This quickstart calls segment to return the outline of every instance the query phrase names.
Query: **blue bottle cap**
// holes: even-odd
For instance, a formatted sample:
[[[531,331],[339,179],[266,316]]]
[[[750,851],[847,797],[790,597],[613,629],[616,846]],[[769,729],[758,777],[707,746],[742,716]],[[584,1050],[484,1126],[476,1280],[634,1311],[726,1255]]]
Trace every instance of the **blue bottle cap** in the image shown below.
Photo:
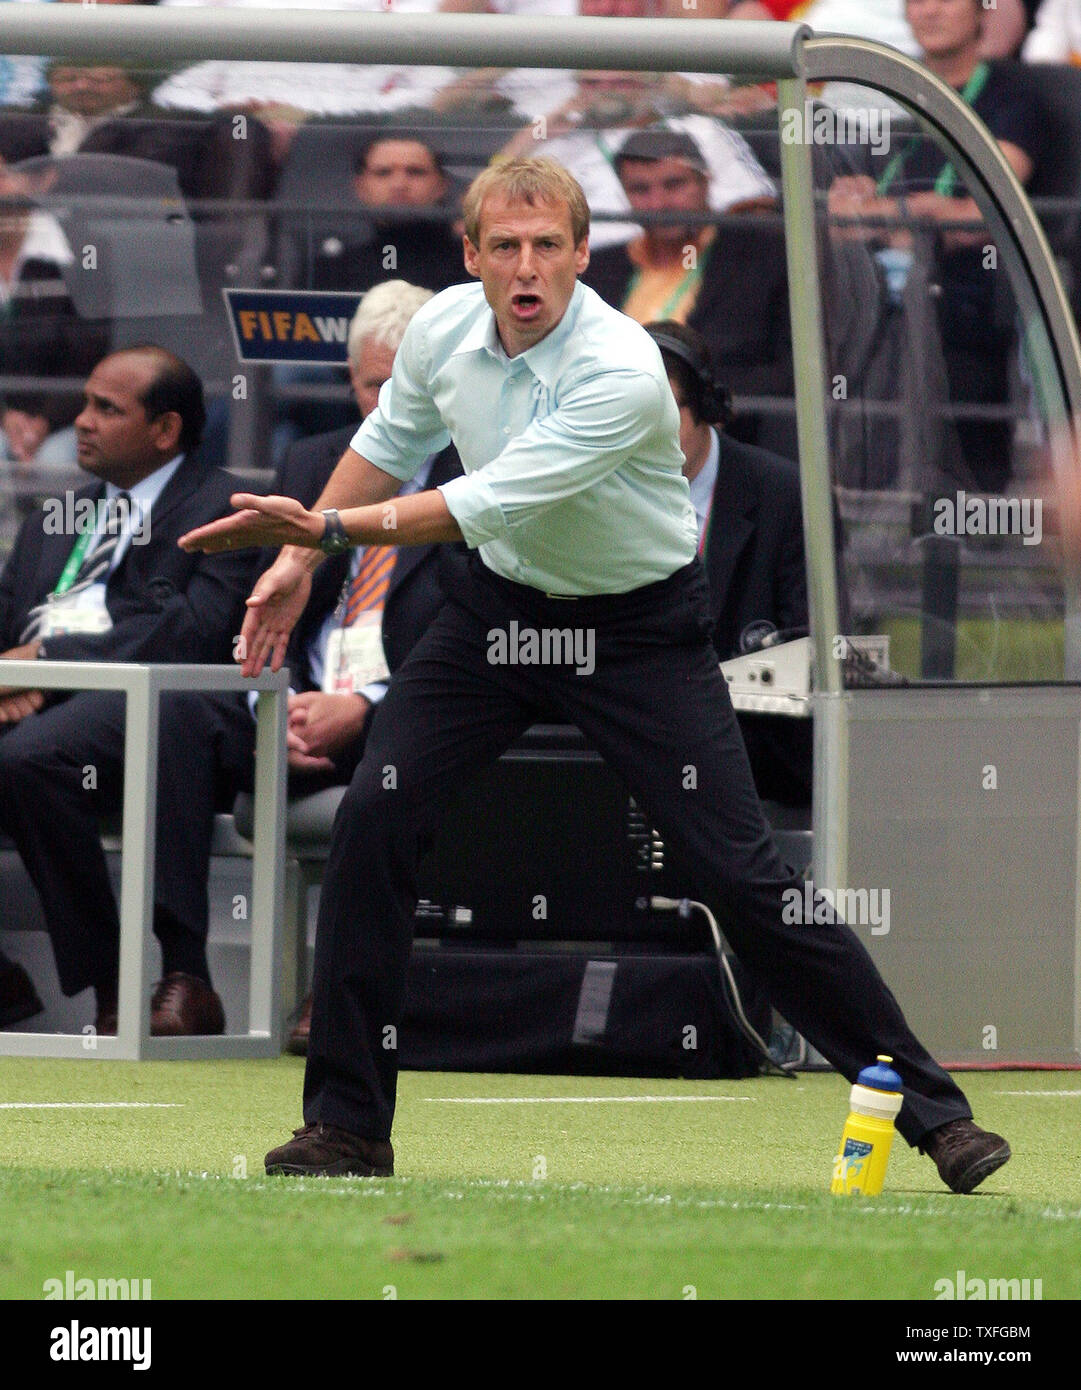
[[[898,1091],[902,1089],[903,1084],[899,1075],[888,1065],[892,1060],[890,1056],[879,1055],[876,1065],[862,1069],[858,1076],[858,1085],[882,1091]]]

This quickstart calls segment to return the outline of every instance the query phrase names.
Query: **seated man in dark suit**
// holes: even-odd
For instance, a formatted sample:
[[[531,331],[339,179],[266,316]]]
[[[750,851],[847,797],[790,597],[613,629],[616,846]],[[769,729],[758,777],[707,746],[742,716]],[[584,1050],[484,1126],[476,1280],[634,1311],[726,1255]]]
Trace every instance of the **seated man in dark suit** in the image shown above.
[[[269,133],[258,120],[247,116],[242,138],[238,138],[230,113],[203,114],[165,111],[148,101],[142,73],[132,67],[66,60],[50,62],[47,71],[50,95],[29,111],[7,111],[0,119],[0,157],[9,164],[41,156],[62,157],[77,153],[104,153],[157,161],[176,169],[180,188],[186,198],[265,198],[271,194],[274,178]]]
[[[74,493],[51,499],[24,524],[0,579],[0,657],[21,660],[228,663],[254,567],[244,555],[192,556],[179,550],[175,541],[195,522],[219,516],[235,486],[223,471],[203,465],[197,453],[205,417],[202,384],[187,364],[162,348],[147,346],[114,353],[100,361],[86,382],[84,407],[75,422],[78,464],[96,480]],[[122,800],[125,701],[121,692],[48,692],[30,688],[0,690],[0,830],[14,841],[40,897],[65,995],[95,989],[97,1032],[116,1031],[119,919],[100,839],[100,816],[118,811]],[[162,948],[163,973],[150,1006],[153,1034],[222,1033],[222,1005],[211,987],[206,959],[208,840],[185,814],[186,801],[217,775],[207,749],[166,698],[161,713],[154,929]],[[42,1007],[27,973],[0,955],[0,1019],[12,1025]]]
[[[435,292],[465,280],[461,238],[452,232],[453,213],[447,205],[450,186],[437,151],[414,132],[383,132],[364,139],[355,151],[352,190],[358,202],[358,212],[372,219],[363,239],[336,238],[322,248],[315,261],[312,274],[312,289],[363,291],[392,276]],[[419,210],[431,214],[441,210],[443,217],[417,216]]]
[[[715,226],[701,223],[652,223],[635,241],[595,252],[582,278],[608,302],[640,323],[666,319],[688,324],[703,336],[719,375],[736,395],[793,396],[794,388],[783,228],[779,220],[774,224],[722,218]],[[682,131],[650,129],[631,134],[614,158],[615,170],[631,207],[638,213],[687,213],[698,219],[710,213],[708,167],[694,139]],[[746,414],[733,420],[733,432],[748,442],[771,445],[795,457],[795,436],[787,417],[768,417]]]
[[[809,613],[798,466],[787,459],[733,439],[722,429],[727,415],[727,393],[716,383],[706,341],[690,327],[669,320],[644,325],[659,346],[680,413],[680,445],[687,461],[684,467],[699,524],[700,550],[709,584],[714,644],[722,661],[746,653],[768,632],[809,628]],[[791,806],[810,806],[812,785],[812,721],[758,713],[738,715],[759,796]]]
[[[291,791],[300,792],[349,783],[362,754],[371,720],[390,678],[429,625],[444,600],[438,577],[439,545],[359,548],[328,559],[317,569],[309,602],[291,637],[287,658],[293,691],[289,699],[288,746]],[[350,378],[362,419],[374,408],[410,319],[432,292],[396,279],[373,287],[363,298],[350,325],[348,344]],[[294,443],[282,463],[272,490],[312,507],[357,430],[352,426]],[[429,461],[402,491],[437,487],[463,471],[452,445]],[[288,1043],[291,1051],[306,1051],[311,1001],[308,997]]]

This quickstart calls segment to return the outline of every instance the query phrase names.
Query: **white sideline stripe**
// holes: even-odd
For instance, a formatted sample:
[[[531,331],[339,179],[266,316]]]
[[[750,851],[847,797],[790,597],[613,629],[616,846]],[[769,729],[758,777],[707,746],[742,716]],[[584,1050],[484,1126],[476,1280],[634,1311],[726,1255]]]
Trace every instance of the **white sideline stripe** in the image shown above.
[[[1081,1090],[1020,1090],[1016,1091],[1001,1091],[997,1093],[1002,1095],[1035,1097],[1041,1096],[1070,1097],[1075,1098],[1081,1096]]]
[[[183,1108],[183,1103],[143,1102],[114,1102],[0,1102],[0,1109],[103,1109],[126,1108]]]
[[[431,1097],[425,1098],[430,1103],[493,1104],[520,1104],[627,1103],[660,1103],[691,1102],[696,1103],[750,1101],[752,1097],[742,1096],[667,1096],[635,1095],[631,1096],[566,1097],[510,1097],[488,1098]]]

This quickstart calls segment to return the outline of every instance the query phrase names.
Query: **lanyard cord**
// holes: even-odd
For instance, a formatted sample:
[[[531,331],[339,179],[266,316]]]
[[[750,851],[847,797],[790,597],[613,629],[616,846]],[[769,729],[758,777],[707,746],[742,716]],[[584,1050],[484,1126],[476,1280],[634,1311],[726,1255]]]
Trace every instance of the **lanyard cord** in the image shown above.
[[[877,184],[876,191],[880,196],[885,195],[902,170],[907,159],[919,144],[928,137],[921,134],[911,136],[901,151],[894,155]],[[987,62],[980,62],[974,69],[960,93],[961,99],[971,107],[979,97],[987,83],[991,71]],[[947,162],[935,180],[934,191],[941,196],[948,197],[952,195],[957,182],[957,173],[952,163]]]
[[[659,320],[671,318],[680,301],[697,288],[702,279],[713,244],[712,239],[698,256],[695,265],[686,271],[669,297],[653,317]],[[643,273],[639,267],[634,272],[628,284],[623,303],[627,303],[638,289]]]

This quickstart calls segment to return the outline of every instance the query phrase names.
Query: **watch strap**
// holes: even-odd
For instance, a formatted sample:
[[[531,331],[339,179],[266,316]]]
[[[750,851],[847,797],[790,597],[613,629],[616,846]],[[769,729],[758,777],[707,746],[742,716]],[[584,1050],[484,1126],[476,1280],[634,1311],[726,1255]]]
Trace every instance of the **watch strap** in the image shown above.
[[[325,521],[325,530],[320,543],[320,550],[329,555],[336,555],[350,548],[352,544],[344,527],[337,509],[331,508],[320,511]]]

